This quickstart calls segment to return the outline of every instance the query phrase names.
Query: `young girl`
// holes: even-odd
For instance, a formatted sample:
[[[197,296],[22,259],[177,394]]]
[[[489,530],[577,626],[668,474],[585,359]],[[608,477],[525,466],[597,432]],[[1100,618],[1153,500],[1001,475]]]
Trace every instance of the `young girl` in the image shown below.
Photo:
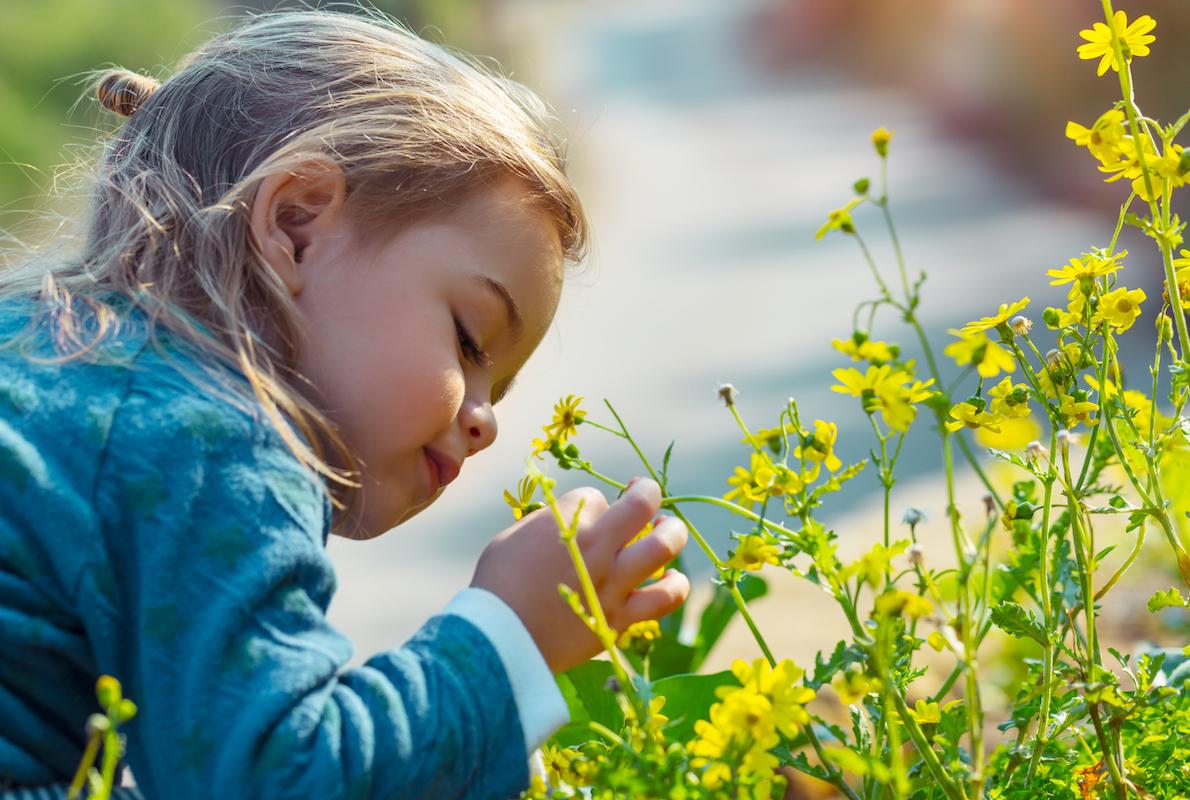
[[[108,73],[96,87],[103,105],[127,118],[102,155],[82,254],[0,271],[0,604],[0,795],[61,797],[80,759],[97,675],[115,675],[140,710],[128,727],[127,762],[144,797],[500,798],[528,785],[527,756],[568,717],[552,675],[596,654],[601,647],[556,594],[559,582],[578,585],[549,510],[532,513],[493,539],[468,586],[408,642],[345,670],[351,646],[325,619],[336,580],[324,548],[328,533],[363,539],[380,535],[435,502],[463,465],[497,437],[494,409],[544,335],[557,307],[564,263],[579,258],[586,237],[583,213],[533,95],[381,19],[322,12],[263,14],[203,46],[163,83],[125,72]],[[641,479],[611,504],[590,487],[560,497],[563,514],[582,508],[579,541],[613,627],[664,615],[682,603],[690,585],[676,570],[642,587],[686,542],[681,522],[659,516],[659,487]],[[629,549],[624,545],[651,520],[654,531]]]

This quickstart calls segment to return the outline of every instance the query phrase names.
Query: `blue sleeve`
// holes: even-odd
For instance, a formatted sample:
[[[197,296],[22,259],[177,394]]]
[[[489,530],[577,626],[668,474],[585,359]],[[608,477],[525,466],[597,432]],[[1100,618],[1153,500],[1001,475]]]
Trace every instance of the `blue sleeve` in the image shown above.
[[[79,590],[92,609],[87,622],[101,670],[117,676],[141,710],[128,729],[128,762],[145,797],[502,798],[515,795],[528,784],[526,746],[509,680],[496,650],[477,626],[456,614],[434,616],[404,646],[379,653],[358,668],[345,669],[351,645],[324,617],[336,584],[325,546],[330,507],[322,484],[299,464],[268,424],[204,398],[147,384],[133,387],[115,415],[97,488],[106,543],[116,566],[113,581],[93,576]]]

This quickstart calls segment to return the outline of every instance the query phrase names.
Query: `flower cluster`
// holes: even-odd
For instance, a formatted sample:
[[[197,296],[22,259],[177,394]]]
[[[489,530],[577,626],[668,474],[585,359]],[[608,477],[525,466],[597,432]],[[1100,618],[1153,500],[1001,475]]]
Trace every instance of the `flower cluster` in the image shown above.
[[[782,737],[793,738],[801,726],[809,723],[810,718],[804,707],[816,694],[814,690],[797,684],[804,672],[787,658],[772,668],[764,659],[757,659],[750,664],[739,659],[733,663],[732,672],[740,683],[740,687],[720,686],[715,692],[720,701],[711,707],[708,719],[695,722],[696,737],[688,745],[694,768],[700,772],[703,785],[714,790],[730,781],[757,786],[755,797],[769,797],[780,761],[770,751],[779,744]]]

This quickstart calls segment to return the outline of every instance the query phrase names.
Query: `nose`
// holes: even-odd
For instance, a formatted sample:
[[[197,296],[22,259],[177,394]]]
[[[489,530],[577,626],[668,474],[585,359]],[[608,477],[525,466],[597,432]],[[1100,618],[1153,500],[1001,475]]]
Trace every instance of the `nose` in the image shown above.
[[[478,402],[468,399],[460,410],[460,422],[467,434],[468,446],[468,456],[475,454],[491,445],[495,441],[497,434],[497,422],[490,402]]]

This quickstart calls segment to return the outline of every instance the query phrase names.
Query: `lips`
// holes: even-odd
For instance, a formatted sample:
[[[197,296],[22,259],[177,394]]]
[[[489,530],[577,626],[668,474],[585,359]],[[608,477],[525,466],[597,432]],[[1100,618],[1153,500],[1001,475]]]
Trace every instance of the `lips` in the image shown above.
[[[424,448],[431,464],[434,468],[437,486],[444,487],[453,481],[460,472],[460,464],[451,457],[428,448]]]

